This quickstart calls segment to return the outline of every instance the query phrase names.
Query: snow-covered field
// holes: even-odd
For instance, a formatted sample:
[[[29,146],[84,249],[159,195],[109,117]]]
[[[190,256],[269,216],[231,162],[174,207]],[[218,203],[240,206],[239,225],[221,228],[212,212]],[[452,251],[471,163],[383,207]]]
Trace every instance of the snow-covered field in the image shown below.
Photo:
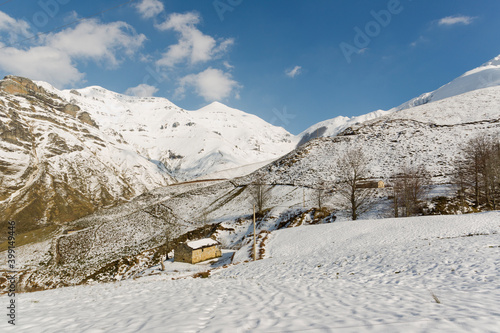
[[[0,323],[1,332],[250,332],[499,332],[500,325],[500,211],[473,215],[337,222],[330,224],[297,227],[273,232],[266,243],[265,259],[216,268],[209,278],[190,278],[172,279],[172,275],[162,274],[111,284],[72,287],[18,295],[17,326],[11,328],[5,317]],[[1,302],[4,313],[8,298],[2,295]]]

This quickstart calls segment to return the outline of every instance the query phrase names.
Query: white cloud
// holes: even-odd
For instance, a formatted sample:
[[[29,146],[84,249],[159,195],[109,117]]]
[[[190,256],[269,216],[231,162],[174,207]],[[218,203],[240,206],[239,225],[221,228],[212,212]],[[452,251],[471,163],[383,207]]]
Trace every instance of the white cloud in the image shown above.
[[[173,29],[177,31],[188,29],[192,27],[200,22],[200,17],[198,13],[194,12],[189,12],[184,14],[177,13],[173,13],[168,17],[166,21],[161,24],[155,26],[160,30],[166,30]]]
[[[22,20],[17,20],[11,17],[4,12],[0,11],[0,41],[3,41],[2,35],[6,32],[8,36],[8,40],[4,40],[9,43],[13,43],[17,41],[17,38],[21,35],[26,38],[30,36],[29,32],[30,28],[29,24]]]
[[[66,85],[72,85],[82,80],[84,76],[76,67],[73,63],[70,56],[65,53],[51,47],[43,46],[33,47],[27,50],[22,50],[11,47],[5,48],[0,50],[0,68],[12,74],[27,77],[34,80],[42,80],[50,83],[57,87],[62,87]]]
[[[36,80],[47,81],[59,88],[69,85],[73,85],[83,80],[85,74],[78,70],[77,61],[94,61],[102,64],[109,68],[116,68],[123,59],[123,55],[131,56],[141,47],[146,38],[143,34],[137,34],[131,26],[123,22],[101,23],[96,20],[87,20],[81,22],[73,28],[68,28],[56,33],[46,35],[32,41],[33,45],[28,47],[8,46],[0,49],[0,69],[15,75],[21,75]],[[0,32],[14,22],[18,28],[29,27],[27,23],[21,20],[17,21],[3,14],[0,20]]]
[[[234,69],[234,66],[229,63],[228,61],[224,61],[223,64],[225,68],[229,70]]]
[[[201,32],[196,26],[200,21],[200,15],[194,12],[182,14],[176,13],[170,15],[162,24],[156,25],[157,29],[165,31],[170,30],[176,31],[180,35],[178,43],[173,45],[169,46],[167,50],[157,62],[157,65],[171,67],[184,61],[189,61],[190,64],[203,63],[217,58],[226,52],[230,46],[234,43],[234,39],[224,39],[218,42],[212,37]]]
[[[152,97],[158,90],[159,89],[154,86],[153,86],[145,84],[139,84],[138,86],[130,88],[128,88],[125,92],[126,95],[134,96],[139,97]]]
[[[164,6],[162,2],[158,0],[142,0],[142,1],[135,5],[136,8],[143,18],[147,19],[152,18],[164,11]]]
[[[238,99],[238,90],[241,86],[234,80],[233,80],[231,75],[220,70],[209,67],[209,68],[204,71],[197,74],[191,74],[182,78],[179,83],[179,87],[176,91],[176,96],[183,98],[187,87],[191,87],[194,88],[197,94],[205,99],[207,102],[218,101],[228,98],[233,92]]]
[[[472,23],[476,18],[475,17],[463,16],[449,16],[439,20],[438,24],[441,25],[449,26],[459,24],[468,25]]]
[[[44,38],[46,44],[67,54],[74,58],[89,58],[95,61],[105,61],[112,68],[116,67],[120,61],[116,56],[123,53],[130,56],[135,53],[142,45],[146,38],[144,35],[135,33],[134,29],[125,22],[115,22],[104,24],[99,23],[95,20],[87,20],[79,24],[74,28],[67,29],[55,34],[50,34]]]
[[[291,78],[295,78],[297,75],[301,74],[302,67],[300,66],[296,66],[292,69],[285,70],[285,74],[289,77]]]

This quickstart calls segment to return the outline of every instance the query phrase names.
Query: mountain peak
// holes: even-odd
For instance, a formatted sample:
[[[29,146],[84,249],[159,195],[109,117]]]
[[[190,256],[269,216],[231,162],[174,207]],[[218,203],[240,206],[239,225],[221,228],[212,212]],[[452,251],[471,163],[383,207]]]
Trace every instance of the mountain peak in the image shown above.
[[[404,103],[399,106],[387,111],[378,110],[361,116],[349,118],[345,117],[338,117],[320,122],[310,127],[299,135],[300,139],[299,146],[316,137],[322,137],[335,136],[346,128],[394,112],[409,109],[423,105],[482,89],[500,86],[500,54],[482,65],[465,73],[454,80],[434,91],[423,94]],[[489,96],[489,92],[485,92],[485,96]]]
[[[216,110],[220,111],[225,110],[223,111],[236,110],[236,109],[230,107],[220,102],[216,101],[213,102],[197,110],[198,111]]]
[[[220,102],[216,101],[215,101],[211,103],[207,106],[214,106],[223,107],[227,107],[226,105]]]

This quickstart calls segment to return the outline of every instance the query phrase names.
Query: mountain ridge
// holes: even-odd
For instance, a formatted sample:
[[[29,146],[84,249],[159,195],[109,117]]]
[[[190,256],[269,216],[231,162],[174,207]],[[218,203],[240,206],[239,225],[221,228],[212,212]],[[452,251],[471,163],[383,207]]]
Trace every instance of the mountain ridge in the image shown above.
[[[88,112],[104,130],[119,133],[145,157],[163,163],[174,177],[181,180],[187,180],[202,176],[207,174],[276,158],[293,149],[296,143],[296,138],[281,127],[271,125],[256,116],[227,106],[217,101],[194,111],[184,110],[165,98],[159,97],[134,97],[115,93],[98,86],[60,91],[41,81],[42,86],[52,89],[54,93],[59,94]]]
[[[349,127],[365,121],[370,120],[395,112],[420,106],[463,94],[473,91],[500,85],[500,54],[480,66],[466,72],[457,78],[433,91],[424,93],[398,106],[385,111],[381,110],[374,111],[363,115],[352,117],[338,117],[326,120],[311,126],[300,134],[300,144],[304,144],[309,139],[316,137],[327,136],[334,136]]]

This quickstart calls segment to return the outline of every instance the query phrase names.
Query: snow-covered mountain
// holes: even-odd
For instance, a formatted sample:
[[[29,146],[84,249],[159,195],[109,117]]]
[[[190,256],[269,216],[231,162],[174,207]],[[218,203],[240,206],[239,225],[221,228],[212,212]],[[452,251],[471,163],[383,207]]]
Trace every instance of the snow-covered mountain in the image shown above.
[[[267,205],[270,211],[258,224],[258,233],[298,224],[306,224],[318,218],[320,222],[345,220],[347,216],[336,192],[329,193],[324,199],[323,205],[328,208],[326,213],[317,211],[316,189],[319,182],[324,181],[333,187],[338,178],[336,165],[339,158],[349,148],[362,147],[369,160],[370,178],[390,183],[392,175],[407,164],[423,164],[431,174],[436,196],[453,196],[454,191],[450,184],[450,177],[454,169],[453,161],[460,152],[460,143],[482,132],[493,137],[500,135],[500,87],[489,87],[432,103],[392,113],[352,126],[336,136],[311,140],[286,155],[246,176],[229,180],[190,182],[153,190],[119,206],[103,210],[67,224],[66,228],[79,231],[66,235],[59,234],[45,241],[45,249],[32,263],[25,263],[22,284],[28,288],[35,288],[37,284],[53,282],[56,277],[59,285],[83,283],[89,279],[107,281],[120,279],[124,276],[131,276],[154,262],[153,256],[165,241],[165,230],[169,230],[171,237],[179,239],[191,232],[209,232],[205,236],[217,236],[227,248],[237,249],[251,246],[252,210],[252,183],[256,174],[262,175],[271,188]],[[381,218],[391,216],[392,211],[388,196],[392,194],[390,189],[379,189],[376,208],[360,218]],[[37,267],[36,262],[50,262],[49,266]],[[59,253],[59,261],[46,253]],[[71,273],[58,278],[64,271]],[[144,255],[148,261],[141,261]],[[135,266],[140,261],[141,267]]]
[[[3,148],[10,160],[0,165],[9,182],[8,191],[33,188],[25,184],[35,178],[61,186],[65,184],[82,184],[73,192],[93,199],[93,183],[103,194],[119,187],[117,175],[109,173],[113,168],[93,169],[114,161],[105,156],[109,150],[121,149],[129,155],[132,162],[124,165],[124,176],[131,170],[138,169],[138,178],[151,174],[145,168],[136,168],[138,159],[157,168],[156,175],[164,177],[163,183],[171,183],[170,172],[186,178],[213,171],[216,179],[258,169],[252,174],[233,179],[189,182],[155,189],[133,199],[123,205],[98,211],[81,219],[66,224],[74,233],[63,235],[61,228],[51,235],[44,234],[43,247],[32,261],[24,264],[20,285],[33,288],[84,283],[91,280],[109,281],[119,279],[153,263],[165,241],[166,230],[177,240],[194,234],[221,237],[227,246],[236,249],[250,246],[251,240],[247,235],[251,227],[252,196],[250,184],[259,173],[270,187],[269,213],[257,224],[260,232],[316,220],[326,222],[346,218],[335,192],[324,203],[327,213],[317,211],[315,198],[318,181],[334,184],[338,180],[336,164],[343,152],[352,147],[362,147],[369,160],[368,168],[372,179],[389,181],[394,172],[408,164],[423,164],[431,174],[433,183],[440,191],[438,195],[453,195],[450,180],[454,159],[460,152],[460,143],[481,133],[494,137],[500,136],[500,86],[472,89],[464,93],[406,109],[374,112],[357,118],[338,118],[318,124],[303,133],[301,146],[291,150],[299,141],[282,129],[263,124],[258,119],[216,103],[197,111],[183,111],[164,99],[126,97],[97,87],[59,92],[45,83],[7,86],[8,93],[0,93],[0,103],[2,127]],[[110,183],[80,174],[72,178],[54,170],[90,158],[90,166],[83,164],[90,175],[108,172]],[[391,214],[388,201],[389,189],[379,191],[379,208],[361,217],[386,217]],[[62,190],[38,186],[23,207],[39,198],[47,201],[44,190],[56,199]],[[46,157],[41,165],[53,166],[54,172],[40,173],[27,167],[41,155]],[[65,198],[72,198],[59,207],[79,208],[77,197],[63,192]],[[225,171],[217,171],[213,160],[236,166]],[[49,137],[54,130],[63,139]],[[24,179],[16,190],[14,180]],[[292,151],[279,158],[275,158],[288,149]],[[193,142],[201,146],[194,148],[188,145]],[[95,155],[80,155],[88,150]],[[265,159],[275,161],[263,166]]]
[[[366,121],[374,119],[390,113],[390,111],[378,110],[364,115],[352,117],[339,116],[332,119],[326,120],[313,125],[298,135],[300,139],[298,146],[300,146],[306,143],[312,139],[322,137],[332,137],[343,131],[349,127],[358,125]]]
[[[175,105],[166,99],[153,97],[145,98],[126,96],[95,86],[77,90],[69,90],[59,91],[43,81],[36,83],[89,113],[101,130],[109,135],[121,138],[134,147],[141,156],[164,165],[177,180],[188,180],[205,175],[254,163],[276,159],[294,148],[298,139],[281,127],[273,126],[258,117],[216,102],[195,111],[187,111]]]
[[[424,104],[430,103],[476,90],[500,85],[500,55],[478,67],[465,73],[456,79],[432,92],[425,93],[393,109],[392,111],[396,111],[405,109]]]
[[[196,111],[185,111],[164,98],[140,98],[121,95],[99,87],[60,91],[45,82],[34,82],[25,78],[10,76],[0,82],[0,222],[4,223],[9,219],[24,221],[19,231],[39,227],[46,223],[70,221],[90,213],[101,207],[117,204],[152,189],[170,184],[178,180],[187,180],[230,169],[229,175],[251,172],[261,166],[260,162],[274,160],[293,149],[298,139],[280,127],[272,126],[256,116],[215,103]]]
[[[411,108],[463,94],[469,92],[486,88],[500,86],[500,55],[480,66],[469,71],[447,84],[434,91],[423,94],[387,111],[380,110],[356,117],[338,117],[315,124],[300,134],[300,145],[305,143],[311,139],[318,137],[332,137],[349,127],[398,111]]]
[[[159,186],[165,186],[175,181],[161,163],[153,163],[138,152],[120,136],[109,134],[101,130],[89,114],[77,106],[69,103],[60,96],[49,92],[27,79],[16,77],[8,77],[0,82],[0,203],[1,223],[13,219],[20,221],[19,232],[42,226],[46,223],[69,221],[88,214],[100,207],[111,205],[125,201],[145,191],[151,190]]]
[[[450,177],[454,171],[454,159],[460,155],[461,144],[481,133],[494,138],[500,137],[500,85],[473,91],[416,107],[393,112],[352,126],[334,136],[312,140],[278,160],[260,170],[267,178],[270,183],[315,186],[320,180],[332,182],[336,181],[335,167],[339,158],[349,148],[361,147],[369,161],[368,169],[371,178],[387,180],[405,165],[424,165],[434,178],[434,182],[443,184],[450,182]]]

